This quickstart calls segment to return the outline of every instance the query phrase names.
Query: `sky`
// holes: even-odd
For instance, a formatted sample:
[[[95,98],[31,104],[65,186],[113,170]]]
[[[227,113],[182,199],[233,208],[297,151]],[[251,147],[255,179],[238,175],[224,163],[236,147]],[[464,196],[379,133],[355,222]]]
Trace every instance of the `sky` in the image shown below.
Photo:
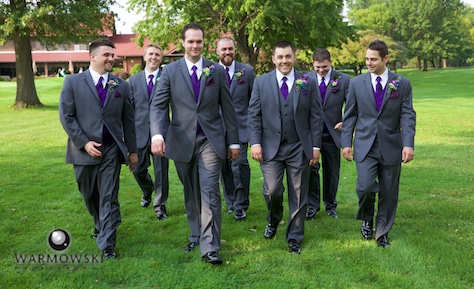
[[[137,21],[141,19],[143,15],[139,12],[138,14],[134,12],[130,13],[126,10],[128,0],[115,0],[125,8],[119,8],[118,6],[114,6],[112,10],[118,14],[121,20],[116,22],[116,27],[117,33],[122,34],[129,34],[133,33],[132,31],[132,27]],[[461,1],[469,5],[474,8],[474,0],[463,0]]]

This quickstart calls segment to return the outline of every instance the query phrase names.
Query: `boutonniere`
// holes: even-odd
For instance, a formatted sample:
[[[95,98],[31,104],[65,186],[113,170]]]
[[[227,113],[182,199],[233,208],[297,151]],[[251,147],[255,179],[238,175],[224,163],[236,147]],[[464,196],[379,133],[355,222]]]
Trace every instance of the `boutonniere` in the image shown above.
[[[332,89],[333,94],[334,93],[338,91],[339,89],[338,85],[341,77],[338,73],[338,75],[335,75],[335,77],[329,81],[329,85]]]
[[[245,69],[243,68],[239,71],[234,73],[233,78],[234,80],[237,79],[239,84],[243,83],[245,81],[241,77],[245,75],[244,72]]]
[[[112,79],[107,82],[108,90],[110,92],[111,92],[117,87],[118,87],[119,84],[119,80],[117,79]]]
[[[390,99],[394,99],[398,98],[399,94],[398,90],[401,78],[402,77],[399,77],[395,79],[388,83],[387,94],[388,92],[389,96]]]
[[[211,65],[208,67],[203,68],[203,72],[202,76],[204,79],[210,77],[213,73],[215,69],[214,65]]]
[[[296,91],[299,91],[301,89],[306,89],[307,83],[308,85],[307,75],[305,74],[301,77],[300,77],[295,81],[296,85]]]

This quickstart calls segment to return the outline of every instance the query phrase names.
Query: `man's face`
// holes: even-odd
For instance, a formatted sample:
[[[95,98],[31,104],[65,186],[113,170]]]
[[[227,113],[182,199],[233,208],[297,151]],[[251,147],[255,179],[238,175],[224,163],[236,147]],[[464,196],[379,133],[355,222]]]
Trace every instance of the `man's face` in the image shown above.
[[[229,40],[225,40],[223,41],[219,41],[218,44],[216,51],[219,57],[220,62],[226,66],[227,66],[231,65],[235,58],[235,54],[234,45],[233,41]]]
[[[329,60],[319,61],[314,60],[313,62],[313,66],[317,74],[322,77],[326,77],[326,76],[330,70],[332,63],[333,62]]]
[[[290,73],[293,68],[293,67],[295,60],[295,56],[290,46],[283,48],[279,47],[275,48],[275,52],[272,56],[272,60],[276,67],[282,74],[286,75]]]
[[[154,47],[148,47],[146,50],[143,58],[146,64],[146,69],[148,72],[152,72],[159,68],[159,67],[162,62],[162,50],[159,49]]]
[[[103,74],[107,72],[111,72],[114,64],[114,48],[113,48],[109,46],[99,46],[94,52],[90,54],[91,60],[91,65],[93,69],[94,70],[100,74]]]
[[[382,59],[379,53],[379,51],[375,50],[367,49],[366,54],[366,65],[368,68],[369,72],[373,73],[377,75],[381,75],[385,70],[386,64],[388,62],[389,56],[387,55]]]
[[[203,47],[203,34],[201,30],[197,29],[188,29],[185,33],[185,37],[183,41],[182,39],[182,44],[185,50],[185,54],[187,59],[195,63],[196,62],[200,59],[202,53]]]

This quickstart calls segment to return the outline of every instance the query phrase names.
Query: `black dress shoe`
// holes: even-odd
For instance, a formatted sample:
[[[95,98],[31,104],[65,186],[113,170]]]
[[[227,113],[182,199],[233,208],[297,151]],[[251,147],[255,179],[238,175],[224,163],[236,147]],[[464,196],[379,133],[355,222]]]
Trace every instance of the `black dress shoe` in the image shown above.
[[[264,237],[268,239],[274,238],[273,237],[276,235],[277,229],[276,225],[275,227],[270,224],[267,224],[267,225],[264,232]]]
[[[151,198],[148,198],[142,197],[141,202],[141,207],[148,207],[151,202]]]
[[[107,248],[103,251],[104,255],[104,258],[107,259],[117,259],[117,255],[116,254],[112,248]]]
[[[309,208],[306,213],[306,219],[313,219],[315,215],[319,210],[320,209]]]
[[[233,208],[229,208],[227,211],[227,214],[231,214],[235,211],[234,210]]]
[[[91,238],[96,239],[98,237],[99,231],[96,229],[94,229],[94,231],[92,235],[91,234]]]
[[[377,243],[379,247],[381,247],[385,249],[389,247],[390,246],[387,238],[387,235],[384,235],[382,236],[377,239]]]
[[[223,260],[222,261],[222,257],[218,256],[219,255],[215,252],[207,252],[202,258],[202,260],[208,263],[213,264],[222,264]]]
[[[243,210],[237,210],[234,217],[236,221],[237,220],[242,220],[246,218],[246,212]]]
[[[337,219],[338,217],[337,213],[334,211],[329,211],[328,210],[327,215]]]
[[[157,218],[159,221],[167,219],[167,215],[165,214],[157,214]]]
[[[364,238],[368,240],[372,238],[373,236],[373,221],[371,220],[367,221],[363,221],[361,227],[361,233]]]
[[[294,254],[300,254],[301,252],[301,248],[297,242],[293,239],[292,239],[288,241],[289,248],[289,252],[290,252]]]
[[[189,242],[184,250],[186,252],[190,252],[194,250],[199,244],[196,242]]]

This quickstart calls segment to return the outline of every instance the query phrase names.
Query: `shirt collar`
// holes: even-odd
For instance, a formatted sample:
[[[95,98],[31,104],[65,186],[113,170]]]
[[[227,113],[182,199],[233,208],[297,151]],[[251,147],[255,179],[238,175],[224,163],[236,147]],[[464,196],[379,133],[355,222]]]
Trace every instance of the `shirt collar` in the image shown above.
[[[148,82],[149,78],[149,75],[153,75],[154,77],[153,79],[155,83],[157,78],[157,77],[160,70],[159,68],[157,69],[151,73],[149,72],[145,69],[145,77]]]
[[[292,69],[288,75],[283,75],[277,68],[276,71],[276,76],[279,84],[281,82],[283,77],[287,77],[287,83],[289,82],[293,83],[295,78],[294,68],[292,68]]]
[[[221,62],[219,60],[219,64],[224,67],[224,70],[227,66],[229,69],[229,74],[232,75],[234,74],[235,70],[235,61],[234,61],[230,64],[232,65],[226,66]]]
[[[195,66],[197,67],[196,74],[197,72],[198,80],[202,73],[203,67],[203,60],[202,56],[196,63],[194,63],[190,61],[185,57],[184,57],[187,67],[189,74],[191,75],[193,71],[192,72],[192,67]]]
[[[108,72],[104,73],[106,74],[101,75],[97,72],[95,71],[91,68],[89,68],[89,70],[91,74],[94,84],[94,85],[98,85],[97,84],[101,76],[103,77],[103,86],[105,87],[104,83],[105,84],[106,84],[108,79]]]
[[[332,67],[331,67],[327,74],[324,76],[325,80],[325,84],[327,85],[330,80],[332,71]],[[322,78],[316,71],[316,73],[318,80],[318,84],[320,84],[322,80]]]
[[[374,74],[375,73],[370,73],[371,75],[371,81],[374,86],[375,86],[376,82],[376,78],[380,76],[381,77],[381,81],[382,87],[384,87],[388,80],[388,71],[389,71],[387,67],[385,67],[385,71],[380,75]]]

